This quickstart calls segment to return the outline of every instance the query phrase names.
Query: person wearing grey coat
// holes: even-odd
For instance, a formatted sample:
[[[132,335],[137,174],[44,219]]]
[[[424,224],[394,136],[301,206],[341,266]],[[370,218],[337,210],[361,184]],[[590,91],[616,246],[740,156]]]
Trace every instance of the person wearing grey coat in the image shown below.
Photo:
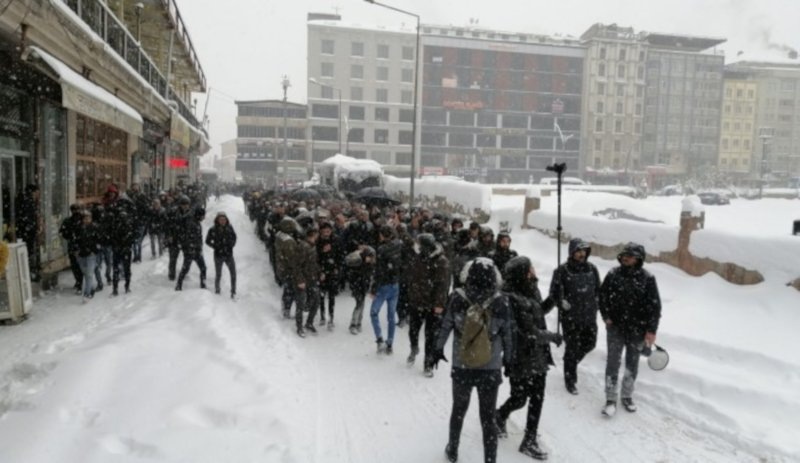
[[[500,274],[491,259],[479,257],[467,264],[463,270],[465,287],[453,293],[449,299],[438,337],[434,357],[434,369],[440,360],[446,360],[443,349],[452,331],[454,335],[452,354],[452,377],[453,403],[450,421],[449,440],[445,450],[446,457],[452,462],[457,461],[459,443],[464,419],[469,405],[472,389],[476,388],[478,392],[480,417],[483,433],[484,459],[486,463],[496,463],[497,443],[497,429],[495,419],[495,412],[499,386],[502,382],[501,369],[504,363],[510,362],[513,356],[512,343],[512,321],[507,298],[498,292],[501,281]],[[469,368],[462,360],[459,353],[462,340],[461,330],[468,310],[474,304],[481,304],[489,308],[491,315],[488,327],[491,346],[491,358],[484,366]]]

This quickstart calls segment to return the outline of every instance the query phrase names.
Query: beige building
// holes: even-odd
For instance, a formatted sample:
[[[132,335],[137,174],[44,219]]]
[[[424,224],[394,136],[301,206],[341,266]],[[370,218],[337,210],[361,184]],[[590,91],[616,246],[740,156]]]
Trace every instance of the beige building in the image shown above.
[[[594,24],[580,37],[587,50],[584,73],[583,138],[583,165],[588,176],[606,176],[610,180],[629,181],[625,174],[642,169],[641,158],[643,112],[645,92],[645,67],[646,51],[642,33],[636,34],[633,28],[612,25]]]
[[[724,81],[723,105],[718,167],[720,172],[747,176],[751,170],[753,155],[757,147],[756,118],[756,113],[755,109],[758,101],[758,84],[749,73],[726,71]]]

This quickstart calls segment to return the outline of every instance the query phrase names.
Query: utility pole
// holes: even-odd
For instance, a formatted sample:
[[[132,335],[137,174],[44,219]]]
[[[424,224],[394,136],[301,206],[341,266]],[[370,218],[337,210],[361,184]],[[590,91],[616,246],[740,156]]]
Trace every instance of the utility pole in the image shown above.
[[[288,180],[288,121],[287,98],[288,89],[291,85],[288,76],[284,75],[282,79],[283,97],[283,132],[284,137],[283,144],[283,182],[284,190],[287,190]]]

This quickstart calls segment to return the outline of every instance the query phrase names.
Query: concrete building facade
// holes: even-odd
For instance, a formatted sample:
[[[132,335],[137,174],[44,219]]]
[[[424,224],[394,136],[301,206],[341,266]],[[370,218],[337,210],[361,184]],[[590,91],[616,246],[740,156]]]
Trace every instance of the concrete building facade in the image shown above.
[[[415,52],[415,33],[411,30],[372,29],[328,19],[310,19],[307,24],[308,48],[308,106],[309,110],[308,159],[310,163],[319,162],[339,152],[357,158],[372,159],[382,164],[388,173],[408,176],[411,157]]]
[[[756,109],[758,101],[758,84],[749,72],[726,71],[724,81],[724,93],[723,97],[718,168],[720,173],[732,175],[739,178],[749,177],[751,172],[753,155],[758,146],[757,142]]]
[[[544,169],[555,161],[566,162],[570,173],[579,171],[583,78],[585,50],[578,40],[480,29],[423,25],[423,68],[421,104],[420,164],[422,172],[445,172],[490,182],[531,182],[549,174]]]
[[[584,75],[583,134],[584,171],[588,178],[605,183],[630,181],[629,174],[642,171],[641,153],[645,95],[646,44],[643,39],[645,33],[636,33],[633,28],[612,25],[594,24],[580,38],[587,50]]]

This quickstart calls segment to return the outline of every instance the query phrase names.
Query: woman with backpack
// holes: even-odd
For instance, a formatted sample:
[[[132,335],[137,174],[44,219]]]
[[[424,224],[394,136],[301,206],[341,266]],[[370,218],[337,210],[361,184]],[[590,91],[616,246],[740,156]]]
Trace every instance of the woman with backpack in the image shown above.
[[[544,397],[547,371],[553,363],[549,344],[554,343],[559,347],[563,339],[560,334],[547,331],[545,315],[554,306],[548,302],[543,303],[537,284],[538,280],[531,262],[527,257],[519,256],[511,259],[506,265],[503,272],[504,282],[503,292],[508,299],[514,321],[513,340],[515,356],[505,366],[505,374],[510,378],[511,395],[497,412],[497,425],[500,437],[507,437],[506,424],[509,416],[512,412],[521,408],[529,401],[527,421],[523,440],[519,449],[521,453],[538,460],[547,460],[547,454],[538,446],[537,433]]]
[[[465,286],[456,290],[450,297],[437,341],[434,357],[434,369],[440,360],[446,360],[443,350],[452,330],[454,334],[452,353],[453,362],[451,375],[453,402],[450,422],[449,441],[445,449],[446,458],[452,463],[458,460],[458,449],[464,418],[469,406],[472,389],[476,388],[478,392],[480,417],[483,433],[484,459],[486,463],[496,463],[497,443],[497,429],[495,419],[495,411],[499,386],[502,382],[501,368],[504,363],[508,363],[512,354],[512,324],[507,298],[498,292],[501,277],[492,260],[487,258],[476,258],[465,266],[463,273]]]

